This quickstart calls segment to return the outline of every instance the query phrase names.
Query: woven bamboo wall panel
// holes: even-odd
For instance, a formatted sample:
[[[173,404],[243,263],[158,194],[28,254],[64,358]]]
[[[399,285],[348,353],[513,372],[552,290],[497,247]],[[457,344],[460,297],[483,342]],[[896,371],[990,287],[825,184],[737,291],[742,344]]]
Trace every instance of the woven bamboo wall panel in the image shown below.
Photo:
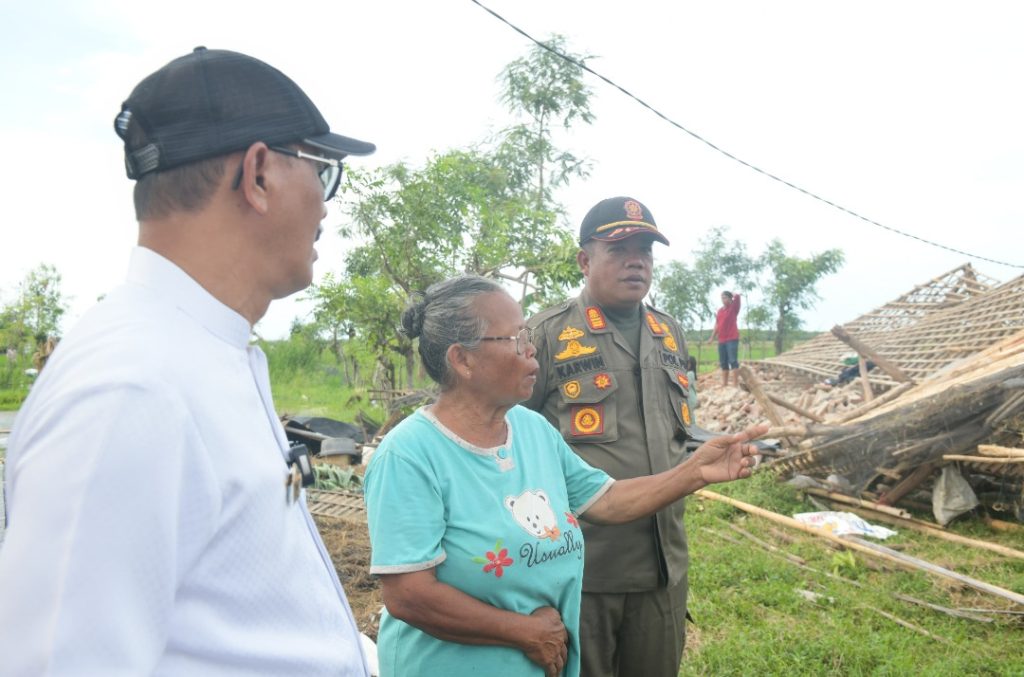
[[[338,491],[307,490],[307,504],[311,513],[317,515],[340,518],[352,521],[365,523],[367,518],[363,496],[360,494]]]

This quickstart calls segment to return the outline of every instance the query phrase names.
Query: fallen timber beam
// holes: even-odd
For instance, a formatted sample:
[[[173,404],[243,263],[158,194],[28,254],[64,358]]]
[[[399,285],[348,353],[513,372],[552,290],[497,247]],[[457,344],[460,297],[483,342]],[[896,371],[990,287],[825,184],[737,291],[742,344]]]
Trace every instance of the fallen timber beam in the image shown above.
[[[875,519],[954,543],[993,552],[1011,558],[1024,560],[1024,552],[1002,545],[959,535],[924,521],[892,514],[879,509],[862,505],[860,506],[850,506],[850,510],[868,519]],[[818,495],[829,493],[816,490],[804,489],[804,491]],[[829,496],[830,500],[836,501],[834,497]]]
[[[906,568],[924,571],[938,577],[956,581],[979,591],[1012,601],[1017,604],[1024,606],[1024,595],[955,572],[926,561],[853,537],[839,537],[811,526],[802,523],[794,519],[705,489],[694,492],[697,496],[726,503],[744,511],[816,536],[850,549],[898,564]]]
[[[928,462],[920,465],[914,471],[891,490],[885,493],[880,497],[878,502],[883,505],[892,505],[896,503],[922,483],[932,472],[938,463],[932,462]]]
[[[841,326],[841,325],[837,325],[832,328],[831,333],[856,351],[862,357],[871,361],[897,382],[912,382],[912,379],[893,362],[881,356],[875,351],[850,334]]]
[[[751,369],[745,365],[739,366],[739,374],[774,427],[784,427],[784,421],[764,391],[759,380]],[[795,447],[795,442],[790,437],[782,437],[788,447]]]
[[[871,402],[875,397],[869,380],[866,362],[863,356],[858,356],[858,366],[861,384],[864,397],[864,402]]]
[[[900,475],[926,462],[941,461],[942,454],[972,453],[978,444],[991,441],[993,429],[984,424],[991,412],[1001,410],[1003,416],[1015,416],[1024,410],[1024,400],[1016,401],[1020,391],[1016,384],[1024,375],[1024,363],[986,374],[981,378],[956,384],[871,417],[841,425],[801,445],[801,452],[773,461],[772,471],[782,474],[795,471],[822,476],[832,473],[843,475],[859,493],[871,488],[871,483],[880,472],[898,471]],[[881,502],[890,504],[896,501],[891,498]]]
[[[819,416],[785,400],[769,393],[765,393],[768,399],[775,404],[780,406],[801,416],[817,423],[824,423],[824,419],[820,416]]]

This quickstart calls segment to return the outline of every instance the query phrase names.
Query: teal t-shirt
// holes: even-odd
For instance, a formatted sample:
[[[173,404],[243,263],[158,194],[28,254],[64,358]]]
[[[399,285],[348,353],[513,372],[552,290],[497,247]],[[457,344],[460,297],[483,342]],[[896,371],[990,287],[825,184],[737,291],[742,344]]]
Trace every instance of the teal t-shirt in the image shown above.
[[[517,405],[506,414],[509,435],[505,445],[484,450],[460,439],[421,408],[390,432],[376,450],[367,470],[364,487],[372,547],[371,574],[402,573],[436,568],[437,579],[495,607],[525,614],[545,605],[558,609],[571,639],[564,675],[579,675],[579,620],[583,567],[583,540],[576,518],[605,492],[614,480],[575,455],[552,426],[540,415]],[[379,626],[378,655],[382,677],[501,674],[507,677],[544,674],[520,650],[505,647],[466,645],[440,640],[385,613]]]

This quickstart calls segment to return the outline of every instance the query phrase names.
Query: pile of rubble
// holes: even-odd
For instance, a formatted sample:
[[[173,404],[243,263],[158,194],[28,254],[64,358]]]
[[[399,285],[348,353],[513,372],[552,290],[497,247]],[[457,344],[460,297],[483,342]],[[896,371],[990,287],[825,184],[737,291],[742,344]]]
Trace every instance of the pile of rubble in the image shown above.
[[[996,286],[981,282],[967,265],[918,287],[885,306],[779,356],[741,367],[742,387],[718,386],[716,372],[698,379],[697,424],[712,431],[735,432],[755,422],[769,421],[785,452],[766,465],[784,478],[801,475],[843,486],[846,493],[882,505],[929,503],[940,523],[950,519],[949,505],[940,505],[953,492],[965,511],[979,504],[1024,521],[1024,367],[1024,276]]]

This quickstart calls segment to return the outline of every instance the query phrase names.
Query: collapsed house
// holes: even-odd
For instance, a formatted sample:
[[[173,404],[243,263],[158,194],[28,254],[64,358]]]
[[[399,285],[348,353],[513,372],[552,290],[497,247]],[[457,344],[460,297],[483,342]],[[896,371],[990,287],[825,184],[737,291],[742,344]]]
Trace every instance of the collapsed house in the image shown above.
[[[785,451],[766,465],[784,479],[805,475],[836,491],[880,504],[930,507],[941,524],[981,503],[989,510],[1024,520],[1024,275],[999,286],[965,265],[919,286],[886,305],[778,356],[741,367],[746,393],[728,388],[704,390],[697,420],[704,427],[730,432],[768,418]],[[843,361],[853,352],[856,366],[851,369]]]

